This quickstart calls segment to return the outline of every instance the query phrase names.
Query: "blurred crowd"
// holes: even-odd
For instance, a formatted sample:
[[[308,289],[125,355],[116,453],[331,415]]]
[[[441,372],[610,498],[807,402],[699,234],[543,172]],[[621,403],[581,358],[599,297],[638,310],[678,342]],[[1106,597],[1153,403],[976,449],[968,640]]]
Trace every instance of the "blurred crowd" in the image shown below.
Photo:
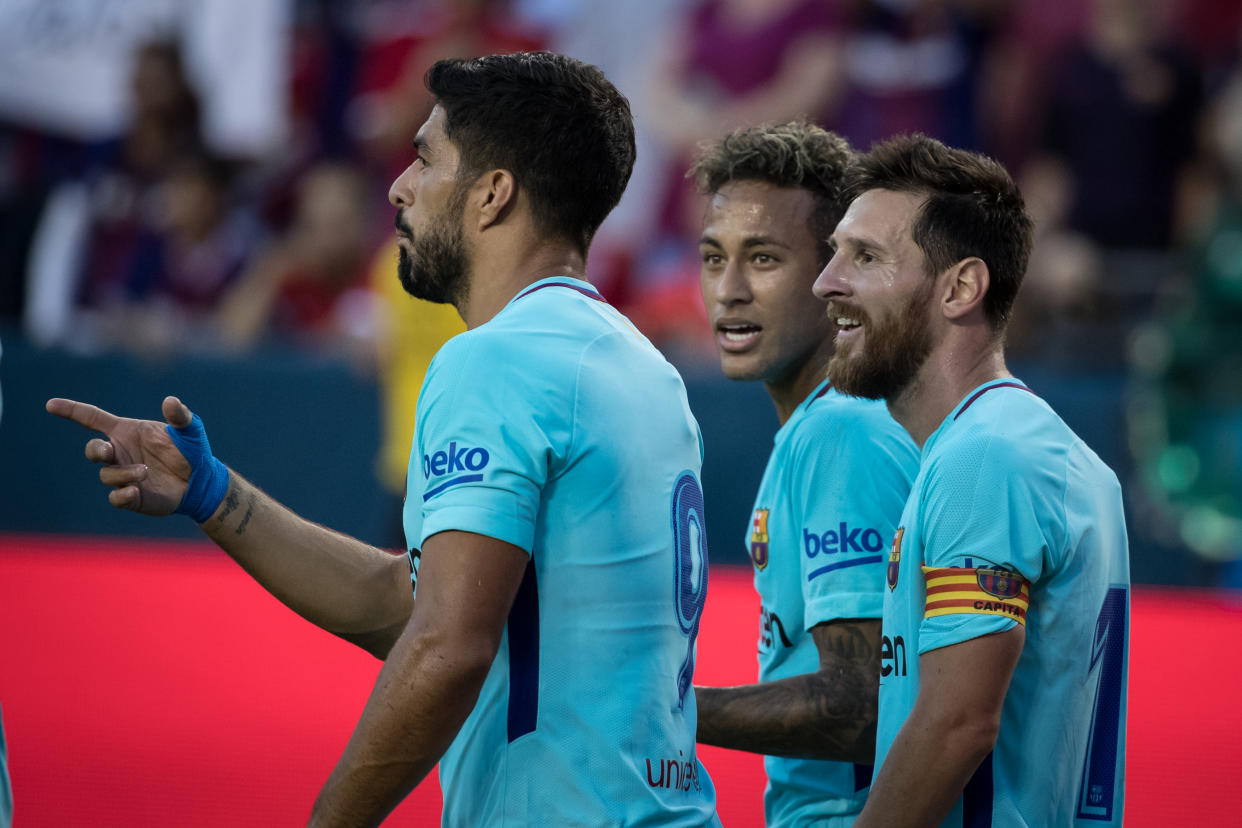
[[[255,114],[276,122],[268,140],[232,141],[208,117],[224,97],[186,47],[206,24],[175,17],[136,36],[124,62],[124,122],[111,134],[72,134],[0,93],[0,318],[37,343],[90,353],[122,348],[140,353],[239,352],[271,341],[338,350],[380,371],[394,405],[412,405],[421,372],[441,341],[461,328],[451,311],[410,301],[396,289],[392,215],[384,203],[389,182],[412,160],[411,138],[431,107],[422,74],[438,58],[537,48],[559,50],[599,65],[631,99],[639,134],[639,163],[625,200],[601,230],[589,264],[592,280],[674,359],[684,364],[710,359],[712,344],[698,292],[697,232],[703,204],[683,175],[698,143],[739,125],[807,116],[846,137],[860,150],[896,132],[919,131],[1000,158],[1020,180],[1037,223],[1037,243],[1009,343],[1015,361],[1067,372],[1111,371],[1130,377],[1129,423],[1136,478],[1155,508],[1144,511],[1145,529],[1216,560],[1242,557],[1242,5],[1232,0],[806,0],[267,0],[284,15],[267,41],[224,35],[273,57],[277,107],[254,97]],[[15,1],[31,21],[59,3]],[[203,0],[244,20],[250,5]],[[386,474],[398,486],[405,458],[397,449]],[[227,64],[246,65],[243,57],[217,47]]]

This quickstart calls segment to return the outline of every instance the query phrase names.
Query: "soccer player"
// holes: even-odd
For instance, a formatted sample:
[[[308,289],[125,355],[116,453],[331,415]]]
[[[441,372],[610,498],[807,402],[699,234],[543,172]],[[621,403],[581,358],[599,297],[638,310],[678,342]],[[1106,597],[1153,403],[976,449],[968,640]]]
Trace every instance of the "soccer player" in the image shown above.
[[[312,825],[374,825],[440,761],[445,825],[716,825],[713,785],[696,758],[693,673],[696,636],[707,585],[707,554],[700,483],[701,439],[678,374],[582,277],[591,236],[621,196],[635,157],[629,104],[597,69],[558,55],[525,53],[436,63],[426,77],[437,104],[414,140],[418,157],[390,188],[401,243],[399,277],[415,297],[454,304],[469,327],[436,355],[420,397],[405,516],[410,563],[302,520],[213,458],[198,420],[174,397],[163,402],[169,426],[120,418],[67,399],[49,401],[48,410],[108,434],[87,444],[115,505],[149,513],[190,512],[210,537],[283,601],[319,625],[387,657],[355,732],[315,804]]]
[[[856,196],[830,239],[836,252],[814,285],[839,328],[828,374],[840,391],[885,401],[922,450],[921,465],[889,552],[883,621],[876,778],[857,826],[1121,825],[1123,804],[1130,567],[1118,479],[1045,403],[1005,368],[1003,335],[1031,246],[1031,224],[1018,189],[999,163],[920,136],[905,136],[877,146],[857,165],[851,192]]]
[[[764,753],[768,781],[764,801],[767,826],[849,826],[863,806],[871,776],[886,550],[918,466],[917,448],[880,402],[847,397],[829,385],[826,372],[835,327],[810,288],[829,257],[827,238],[845,210],[842,184],[853,154],[844,140],[804,121],[735,131],[705,150],[690,170],[709,199],[700,241],[702,290],[725,374],[732,379],[764,382],[781,422],[745,535],[761,605],[758,652],[760,684],[724,688],[698,687],[700,742]],[[854,761],[832,762],[814,758],[842,752]]]

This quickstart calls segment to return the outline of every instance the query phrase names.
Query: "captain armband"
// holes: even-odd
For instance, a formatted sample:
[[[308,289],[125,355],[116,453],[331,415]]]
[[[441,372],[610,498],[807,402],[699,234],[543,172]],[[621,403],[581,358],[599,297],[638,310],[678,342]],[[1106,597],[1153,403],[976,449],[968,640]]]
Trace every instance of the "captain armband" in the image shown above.
[[[922,566],[926,582],[925,618],[956,614],[978,614],[997,615],[1012,619],[1025,626],[1029,607],[1030,583],[1018,573],[999,568],[938,568]]]

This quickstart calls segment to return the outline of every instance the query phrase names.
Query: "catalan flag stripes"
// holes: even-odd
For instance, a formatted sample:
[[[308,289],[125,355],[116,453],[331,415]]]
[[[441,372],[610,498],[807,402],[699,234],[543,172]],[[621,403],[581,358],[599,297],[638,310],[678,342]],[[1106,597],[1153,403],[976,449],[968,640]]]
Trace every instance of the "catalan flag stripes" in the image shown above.
[[[1029,603],[1029,582],[1016,573],[993,569],[955,568],[936,568],[923,566],[926,583],[926,600],[924,618],[930,618],[952,614],[991,614],[1011,618],[1025,626]]]

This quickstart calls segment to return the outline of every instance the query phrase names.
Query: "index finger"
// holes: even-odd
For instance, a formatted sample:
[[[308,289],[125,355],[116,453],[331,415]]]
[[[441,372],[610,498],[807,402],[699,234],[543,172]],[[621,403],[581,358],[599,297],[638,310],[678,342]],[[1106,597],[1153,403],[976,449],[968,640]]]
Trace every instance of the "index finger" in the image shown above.
[[[102,432],[106,434],[115,428],[120,422],[120,418],[93,405],[61,398],[54,398],[47,401],[46,410],[52,414],[73,421],[86,428]]]

